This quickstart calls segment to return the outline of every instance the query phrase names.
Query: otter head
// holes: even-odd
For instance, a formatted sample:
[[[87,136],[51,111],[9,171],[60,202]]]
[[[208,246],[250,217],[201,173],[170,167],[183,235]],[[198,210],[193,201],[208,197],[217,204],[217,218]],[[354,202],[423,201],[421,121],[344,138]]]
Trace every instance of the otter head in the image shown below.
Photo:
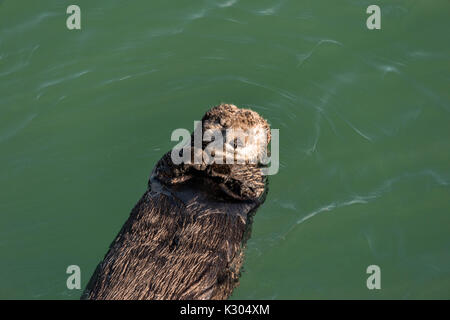
[[[226,163],[230,164],[258,164],[266,156],[267,150],[267,145],[270,140],[270,128],[267,122],[257,113],[248,109],[240,109],[234,105],[230,104],[222,104],[213,108],[206,112],[202,119],[202,131],[207,141],[204,141],[202,148],[203,153],[205,153],[209,141],[218,137],[223,138],[219,142],[217,148],[213,148],[213,152],[214,161],[209,161],[218,164]],[[211,160],[211,154],[207,153],[204,159]]]
[[[270,140],[270,127],[266,120],[254,111],[247,109],[241,109],[231,104],[221,104],[208,110],[202,118],[201,129],[197,127],[191,137],[190,152],[192,160],[188,163],[174,164],[170,158],[170,152],[163,157],[154,170],[152,177],[157,179],[164,184],[172,186],[194,181],[207,187],[215,197],[220,199],[249,200],[258,200],[262,198],[266,190],[267,179],[261,172],[261,161],[267,154],[267,146]],[[195,137],[198,132],[202,133],[201,144],[195,141],[199,137]]]

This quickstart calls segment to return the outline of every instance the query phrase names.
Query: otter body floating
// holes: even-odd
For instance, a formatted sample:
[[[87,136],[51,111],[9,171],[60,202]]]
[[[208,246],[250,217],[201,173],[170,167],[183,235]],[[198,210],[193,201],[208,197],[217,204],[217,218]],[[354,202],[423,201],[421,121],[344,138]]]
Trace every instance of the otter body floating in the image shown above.
[[[239,282],[240,270],[243,261],[245,245],[250,235],[252,219],[258,207],[264,202],[267,191],[267,177],[262,175],[259,163],[223,164],[196,164],[184,163],[176,165],[172,162],[171,152],[167,152],[156,165],[149,180],[148,189],[133,209],[128,219],[111,245],[103,261],[98,265],[83,294],[82,299],[227,299]],[[259,126],[267,131],[267,143],[270,138],[269,127],[266,121],[255,112],[247,109],[240,109],[233,105],[222,104],[209,110],[204,116],[201,124],[204,131],[211,129],[223,131],[227,129],[241,129],[245,130]],[[250,148],[254,153],[263,151]]]

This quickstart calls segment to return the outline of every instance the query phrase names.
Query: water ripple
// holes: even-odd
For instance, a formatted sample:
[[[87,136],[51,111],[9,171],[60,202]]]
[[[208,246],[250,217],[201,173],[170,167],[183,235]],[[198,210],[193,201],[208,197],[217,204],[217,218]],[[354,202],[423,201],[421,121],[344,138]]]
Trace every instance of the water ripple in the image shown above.
[[[373,195],[369,195],[367,196],[357,196],[347,201],[341,202],[333,202],[314,211],[310,213],[298,220],[297,220],[296,224],[298,225],[320,213],[326,211],[331,211],[334,209],[352,205],[355,204],[365,204],[369,202],[369,200],[376,198],[377,196]]]
[[[138,77],[144,75],[150,74],[155,72],[159,70],[157,69],[152,69],[150,70],[133,74],[130,74],[102,81],[99,86],[103,86],[108,85],[115,82],[118,82],[132,78]]]
[[[279,2],[273,6],[263,9],[256,10],[254,13],[255,13],[258,15],[266,16],[273,15],[279,12],[280,9],[283,4],[283,2]]]
[[[238,0],[227,0],[227,1],[220,3],[216,4],[221,8],[223,8],[230,7],[237,3]]]
[[[372,191],[365,195],[356,195],[345,201],[334,201],[319,208],[305,215],[296,221],[294,225],[289,228],[280,238],[284,240],[289,233],[299,225],[312,218],[318,214],[324,212],[330,212],[336,209],[357,204],[366,204],[375,199],[392,190],[393,185],[404,179],[414,178],[420,176],[430,176],[437,184],[437,185],[446,187],[450,185],[450,182],[442,175],[431,169],[426,169],[412,173],[407,173],[388,179],[381,183],[379,187],[376,188]]]
[[[328,39],[322,39],[317,42],[310,51],[304,54],[297,54],[297,60],[299,60],[299,63],[297,64],[297,68],[301,67],[304,63],[305,61],[309,59],[316,50],[321,45],[325,43],[330,43],[335,44],[340,46],[344,46],[342,43],[336,40]]]
[[[80,77],[92,71],[92,70],[87,69],[70,75],[65,77],[60,78],[53,80],[47,81],[41,84],[37,89],[39,91],[46,88],[59,84],[68,80],[72,80]]]
[[[38,115],[35,113],[30,115],[29,115],[22,120],[16,125],[8,129],[4,133],[0,135],[0,143],[5,141],[11,138],[16,135],[31,123],[31,121]]]
[[[45,12],[35,16],[34,18],[27,20],[21,24],[19,24],[11,28],[5,29],[1,31],[3,34],[10,35],[14,35],[21,34],[27,30],[30,29],[35,28],[44,21],[48,19],[49,18],[57,16],[61,16],[63,14],[60,12]]]

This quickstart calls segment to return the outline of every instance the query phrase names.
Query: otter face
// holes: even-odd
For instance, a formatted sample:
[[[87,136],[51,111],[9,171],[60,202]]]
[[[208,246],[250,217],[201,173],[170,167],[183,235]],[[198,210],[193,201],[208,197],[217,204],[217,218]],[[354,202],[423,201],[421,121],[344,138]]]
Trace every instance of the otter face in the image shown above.
[[[258,114],[252,110],[244,109],[240,109],[233,105],[226,104],[222,104],[213,108],[205,114],[202,120],[202,129],[208,141],[213,137],[217,140],[217,136],[222,138],[214,147],[213,154],[209,153],[214,157],[216,163],[221,164],[225,163],[230,164],[258,164],[267,154],[267,146],[270,141],[270,128],[267,122]],[[206,145],[203,145],[204,150]]]
[[[266,128],[261,125],[257,125],[247,130],[239,128],[226,129],[226,137],[224,146],[225,156],[229,154],[235,155],[233,161],[237,164],[259,164],[263,158],[267,156],[268,134],[267,136]]]

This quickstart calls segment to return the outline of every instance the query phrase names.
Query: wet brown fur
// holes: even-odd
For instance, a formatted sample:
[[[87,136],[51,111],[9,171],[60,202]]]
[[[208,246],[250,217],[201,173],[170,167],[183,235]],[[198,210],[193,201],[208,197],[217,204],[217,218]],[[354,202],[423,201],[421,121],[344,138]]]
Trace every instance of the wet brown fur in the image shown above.
[[[97,267],[82,297],[84,299],[227,299],[239,282],[240,270],[244,256],[245,243],[250,235],[252,220],[255,211],[264,201],[267,190],[267,181],[257,164],[236,165],[219,164],[209,165],[173,164],[169,152],[156,164],[151,177],[148,189],[133,209],[128,219],[111,245],[104,259]],[[260,124],[269,129],[267,122],[255,112],[230,105],[223,104],[209,110],[202,119],[203,129],[216,127],[222,129],[238,127],[245,129]]]

